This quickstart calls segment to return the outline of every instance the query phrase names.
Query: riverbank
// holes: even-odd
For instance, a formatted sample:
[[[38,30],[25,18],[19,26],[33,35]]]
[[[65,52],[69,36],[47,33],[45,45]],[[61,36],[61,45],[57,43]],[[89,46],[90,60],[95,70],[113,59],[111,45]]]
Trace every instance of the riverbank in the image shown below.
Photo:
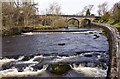
[[[109,24],[116,27],[119,32],[120,35],[120,23],[118,22],[111,21],[105,22],[99,21],[95,21],[93,22],[105,24]]]
[[[98,21],[97,23],[109,24],[116,27],[116,28],[120,28],[120,23],[118,22],[110,21],[106,22]]]
[[[15,35],[23,33],[28,32],[35,30],[50,30],[62,28],[65,28],[65,26],[44,26],[39,24],[39,25],[28,26],[24,27],[26,26],[21,26],[7,27],[3,27],[2,30],[2,36],[6,36]]]

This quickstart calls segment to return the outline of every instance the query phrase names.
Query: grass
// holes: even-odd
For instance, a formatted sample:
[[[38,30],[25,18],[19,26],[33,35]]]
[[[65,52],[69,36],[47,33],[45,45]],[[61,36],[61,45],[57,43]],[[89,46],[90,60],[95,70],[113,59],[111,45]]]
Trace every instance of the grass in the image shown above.
[[[112,25],[116,27],[120,27],[120,23],[117,23],[113,21],[103,22],[99,21],[96,23],[101,23],[108,24]]]
[[[114,25],[116,23],[113,21],[110,21],[106,22],[106,24]]]
[[[120,27],[120,23],[117,23],[113,26]]]

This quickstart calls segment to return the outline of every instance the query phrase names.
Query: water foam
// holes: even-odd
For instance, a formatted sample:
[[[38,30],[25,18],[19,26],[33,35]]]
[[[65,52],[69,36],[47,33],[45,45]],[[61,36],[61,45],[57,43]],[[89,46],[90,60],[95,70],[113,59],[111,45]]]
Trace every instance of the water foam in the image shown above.
[[[79,73],[82,73],[86,75],[86,76],[93,77],[106,77],[107,75],[107,69],[105,70],[100,69],[96,67],[92,68],[93,67],[85,67],[81,66],[81,64],[78,66],[75,64],[72,65],[74,66],[70,65],[70,66],[72,69]]]
[[[65,61],[69,60],[69,59],[77,57],[78,56],[70,56],[68,57],[64,56],[62,57],[58,57],[58,58],[53,60],[52,62],[54,62]]]
[[[38,75],[45,72],[45,71],[48,66],[49,65],[44,65],[42,69],[41,70],[33,71],[33,68],[31,67],[33,65],[31,65],[27,67],[26,67],[23,72],[17,72],[19,71],[15,68],[10,69],[6,70],[0,71],[0,78],[5,77],[20,77],[33,76]]]
[[[58,33],[60,32],[28,32],[26,33],[21,33],[24,37],[24,35],[28,35],[41,34],[49,34]],[[80,31],[78,32],[68,32],[71,33],[87,33],[91,32],[96,33],[98,31]],[[59,33],[69,33],[67,32],[62,32],[62,31]]]
[[[34,70],[32,66],[33,66],[39,63],[38,61],[33,61],[37,58],[47,58],[46,56],[40,55],[39,56],[35,56],[29,60],[27,61],[19,61],[21,60],[25,57],[23,56],[19,57],[17,60],[13,59],[9,59],[5,58],[1,60],[0,61],[0,62],[2,65],[8,63],[12,61],[17,61],[16,64],[31,64],[27,67],[25,67],[25,69],[21,72],[18,71],[17,68],[13,67],[10,69],[0,71],[0,78],[5,77],[22,77],[31,76],[38,75],[45,72],[45,71],[48,66],[49,65],[43,65],[43,68],[39,70],[35,71]],[[70,67],[75,71],[79,73],[82,73],[86,75],[86,76],[93,77],[106,77],[107,73],[107,69],[105,70],[102,69],[97,67],[91,68],[93,67],[85,67],[80,64],[79,65],[79,66],[75,64],[70,65]],[[64,56],[60,57],[62,56],[57,56],[56,58],[51,61],[52,62],[66,61],[71,59],[73,58],[75,58],[81,55],[77,55],[75,56],[70,56],[68,57]]]
[[[17,61],[15,59],[11,59],[5,58],[1,60],[0,61],[0,65],[3,65],[13,61]]]

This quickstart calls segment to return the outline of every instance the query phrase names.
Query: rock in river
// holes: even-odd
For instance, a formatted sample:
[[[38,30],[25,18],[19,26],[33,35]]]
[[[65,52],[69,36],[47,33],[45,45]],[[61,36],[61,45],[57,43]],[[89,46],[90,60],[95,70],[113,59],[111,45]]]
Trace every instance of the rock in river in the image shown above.
[[[65,43],[58,43],[58,45],[62,45],[61,46],[65,45]]]
[[[48,72],[56,74],[63,74],[68,72],[71,68],[68,64],[50,64],[47,69]]]

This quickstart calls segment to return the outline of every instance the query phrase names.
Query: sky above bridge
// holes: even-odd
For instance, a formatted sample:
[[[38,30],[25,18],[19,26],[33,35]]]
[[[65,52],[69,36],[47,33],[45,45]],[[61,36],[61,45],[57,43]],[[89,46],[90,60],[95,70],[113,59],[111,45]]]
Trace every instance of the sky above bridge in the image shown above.
[[[61,6],[61,11],[63,14],[70,15],[75,14],[81,11],[82,11],[83,8],[88,5],[94,5],[93,10],[92,8],[91,13],[97,15],[97,13],[98,7],[97,9],[98,5],[99,5],[105,2],[109,3],[108,4],[108,10],[112,8],[114,4],[120,1],[120,0],[35,0],[33,1],[38,2],[38,6],[37,6],[39,9],[39,14],[45,14],[46,12],[45,13],[46,8],[48,8],[51,3],[56,2]]]

